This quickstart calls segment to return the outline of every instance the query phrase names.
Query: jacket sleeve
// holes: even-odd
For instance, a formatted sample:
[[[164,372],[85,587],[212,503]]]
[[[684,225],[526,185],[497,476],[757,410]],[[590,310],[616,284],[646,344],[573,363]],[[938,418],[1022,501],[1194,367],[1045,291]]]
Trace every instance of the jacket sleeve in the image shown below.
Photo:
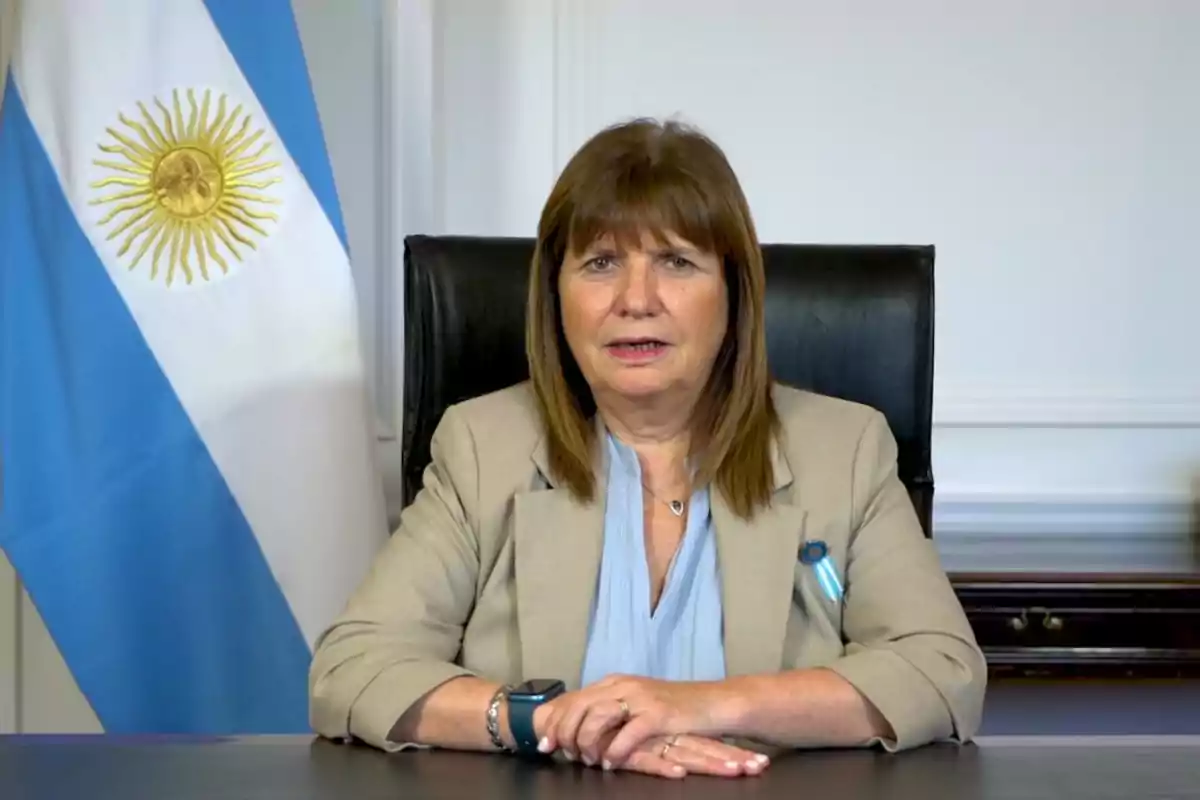
[[[897,474],[897,445],[883,416],[874,411],[859,441],[853,472],[854,519],[847,563],[843,631],[848,641],[845,656],[828,667],[846,679],[877,708],[895,733],[894,740],[876,742],[893,752],[944,739],[966,742],[975,734],[980,722],[987,678],[986,663],[963,609],[942,566],[933,542],[926,538],[907,493]]]
[[[472,673],[454,663],[474,600],[479,565],[478,544],[471,511],[478,497],[477,461],[470,431],[450,407],[442,418],[431,440],[431,462],[424,473],[422,489],[402,515],[399,524],[340,617],[318,638],[309,677],[310,722],[315,732],[328,738],[357,738],[382,749],[395,752],[413,744],[388,741],[389,732],[408,708],[445,681]]]

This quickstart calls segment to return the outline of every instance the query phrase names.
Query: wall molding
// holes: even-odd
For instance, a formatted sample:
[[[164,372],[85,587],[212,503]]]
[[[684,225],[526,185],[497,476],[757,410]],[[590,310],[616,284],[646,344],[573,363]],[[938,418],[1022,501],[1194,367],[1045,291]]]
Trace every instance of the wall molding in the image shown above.
[[[1186,532],[1200,510],[1200,497],[1184,492],[1140,492],[1096,489],[1091,491],[1017,492],[1000,490],[942,491],[935,493],[933,518],[944,526],[966,535],[1039,535],[1086,529],[1093,534],[1118,536],[1135,532],[1144,533],[1155,529],[1172,535]]]
[[[939,428],[1038,427],[1069,428],[1200,428],[1200,394],[1156,394],[1128,395],[1094,393],[1058,394],[1031,391],[990,393],[935,390],[934,425]]]
[[[949,571],[996,571],[1017,570],[1127,572],[1200,572],[1200,497],[1182,493],[1121,492],[1117,491],[1022,493],[981,491],[977,492],[944,492],[934,500],[933,537]]]
[[[553,155],[555,176],[561,171],[572,154],[592,132],[589,128],[590,80],[596,76],[590,67],[592,48],[586,0],[559,0],[554,5],[554,72]]]
[[[413,0],[400,3],[383,3],[379,38],[379,134],[376,141],[379,176],[376,187],[377,243],[375,312],[376,360],[376,407],[382,409],[376,436],[385,443],[398,440],[402,422],[403,400],[404,332],[403,327],[404,289],[403,273],[404,235],[411,233],[438,233],[445,225],[444,159],[441,146],[442,114],[440,91],[439,12],[435,0]]]
[[[378,32],[379,57],[377,87],[378,121],[375,160],[379,171],[375,186],[376,246],[374,313],[375,362],[372,366],[376,433],[377,441],[388,442],[396,439],[400,428],[401,402],[398,366],[402,366],[403,352],[402,330],[397,330],[398,307],[398,285],[402,287],[402,260],[397,258],[396,247],[397,233],[393,227],[398,218],[403,218],[403,200],[397,170],[403,163],[406,145],[399,137],[398,115],[406,111],[404,98],[400,93],[409,73],[404,64],[403,41],[399,39],[403,4],[383,3],[381,7],[381,24]]]

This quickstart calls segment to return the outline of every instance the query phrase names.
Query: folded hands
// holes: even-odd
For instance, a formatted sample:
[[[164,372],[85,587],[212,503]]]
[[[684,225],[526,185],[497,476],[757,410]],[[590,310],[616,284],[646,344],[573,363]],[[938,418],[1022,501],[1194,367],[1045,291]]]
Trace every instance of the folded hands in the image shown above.
[[[673,682],[630,676],[615,675],[579,690],[567,693],[538,708],[534,721],[543,753],[560,751],[564,757],[608,770],[621,769],[668,777],[682,777],[690,773],[733,777],[760,774],[769,764],[767,756],[722,741],[720,737],[727,733],[728,717],[735,712],[736,699],[721,682]]]

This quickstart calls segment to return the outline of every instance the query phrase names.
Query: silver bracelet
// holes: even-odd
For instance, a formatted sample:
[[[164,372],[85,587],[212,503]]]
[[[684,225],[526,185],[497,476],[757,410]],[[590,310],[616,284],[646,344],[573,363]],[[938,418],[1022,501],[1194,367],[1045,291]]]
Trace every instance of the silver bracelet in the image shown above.
[[[487,730],[493,746],[501,750],[507,749],[500,734],[500,724],[499,717],[500,705],[507,698],[510,688],[506,685],[502,685],[493,696],[488,707],[486,717]]]

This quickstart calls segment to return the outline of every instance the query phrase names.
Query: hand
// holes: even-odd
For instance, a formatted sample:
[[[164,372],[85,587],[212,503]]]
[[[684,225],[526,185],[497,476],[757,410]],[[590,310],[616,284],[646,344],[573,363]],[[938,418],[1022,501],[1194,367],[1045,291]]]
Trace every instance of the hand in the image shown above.
[[[544,712],[537,728],[543,738],[542,747],[546,753],[561,748],[569,759],[577,756],[589,766],[607,761],[613,764],[624,763],[634,751],[651,738],[679,734],[722,734],[714,726],[714,712],[721,704],[720,683],[664,681],[631,676],[613,675],[583,689],[562,695],[539,709]]]
[[[760,774],[770,763],[766,755],[756,753],[707,737],[688,735],[649,738],[633,750],[627,760],[613,768],[669,778],[681,778],[691,773],[723,777],[751,776]]]

